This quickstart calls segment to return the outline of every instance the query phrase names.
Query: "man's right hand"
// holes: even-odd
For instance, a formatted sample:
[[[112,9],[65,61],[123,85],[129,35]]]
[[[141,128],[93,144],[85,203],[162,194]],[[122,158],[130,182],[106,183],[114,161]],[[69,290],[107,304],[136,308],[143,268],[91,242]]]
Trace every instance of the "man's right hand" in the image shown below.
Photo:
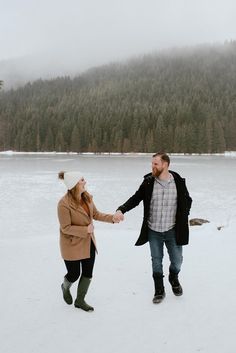
[[[118,210],[118,212],[117,210],[113,217],[114,222],[120,223],[119,222],[124,220],[124,216],[122,212]]]

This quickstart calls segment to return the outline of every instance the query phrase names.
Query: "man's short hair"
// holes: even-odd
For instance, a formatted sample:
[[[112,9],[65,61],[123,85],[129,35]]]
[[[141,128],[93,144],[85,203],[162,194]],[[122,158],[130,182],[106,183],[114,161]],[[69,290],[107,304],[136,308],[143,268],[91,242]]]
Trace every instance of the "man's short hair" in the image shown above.
[[[168,155],[164,152],[158,152],[154,154],[153,154],[152,158],[153,156],[153,158],[158,156],[160,157],[162,161],[164,161],[168,163],[168,167],[170,163],[170,159]]]

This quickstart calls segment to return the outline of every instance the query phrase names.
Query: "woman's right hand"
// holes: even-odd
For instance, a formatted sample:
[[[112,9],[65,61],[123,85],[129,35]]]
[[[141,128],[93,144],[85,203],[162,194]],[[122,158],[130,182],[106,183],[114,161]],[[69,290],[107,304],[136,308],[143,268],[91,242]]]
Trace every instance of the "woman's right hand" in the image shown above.
[[[88,233],[90,234],[94,232],[94,227],[93,223],[91,223],[89,224],[87,230],[88,228]]]

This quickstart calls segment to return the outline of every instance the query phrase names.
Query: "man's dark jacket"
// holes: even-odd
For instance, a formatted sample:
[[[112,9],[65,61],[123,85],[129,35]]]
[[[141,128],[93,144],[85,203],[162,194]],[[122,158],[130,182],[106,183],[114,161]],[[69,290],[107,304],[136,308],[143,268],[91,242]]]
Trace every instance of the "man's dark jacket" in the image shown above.
[[[177,245],[187,245],[189,241],[189,232],[188,217],[192,202],[192,200],[190,196],[185,183],[185,179],[175,172],[169,171],[173,175],[176,186],[177,192],[177,202],[176,223],[175,227],[176,233],[176,241]],[[128,199],[125,203],[118,208],[122,213],[125,213],[137,206],[142,200],[144,205],[144,212],[143,221],[140,234],[138,239],[135,245],[139,246],[145,244],[148,240],[148,221],[150,208],[150,204],[153,190],[155,177],[151,173],[144,176],[144,180],[135,194]]]

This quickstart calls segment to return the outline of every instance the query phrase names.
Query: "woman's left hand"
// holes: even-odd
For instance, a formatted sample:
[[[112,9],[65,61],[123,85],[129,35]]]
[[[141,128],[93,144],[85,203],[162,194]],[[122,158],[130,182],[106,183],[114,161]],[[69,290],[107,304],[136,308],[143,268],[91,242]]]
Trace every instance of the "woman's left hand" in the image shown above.
[[[88,233],[90,234],[94,232],[94,227],[93,223],[90,223],[88,226]]]

